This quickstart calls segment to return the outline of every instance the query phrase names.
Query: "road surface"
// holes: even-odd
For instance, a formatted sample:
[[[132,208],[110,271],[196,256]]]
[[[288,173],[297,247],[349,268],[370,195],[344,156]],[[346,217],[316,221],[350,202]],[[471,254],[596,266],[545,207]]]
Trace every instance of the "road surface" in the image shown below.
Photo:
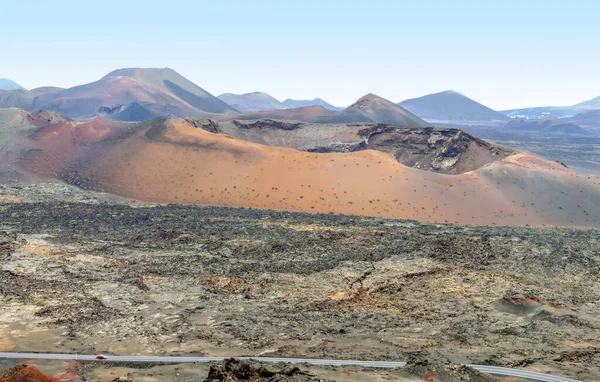
[[[15,359],[77,360],[105,362],[134,362],[157,363],[202,363],[220,361],[232,357],[200,357],[178,356],[117,356],[107,355],[108,360],[97,360],[95,355],[73,354],[31,353],[22,353],[0,352],[0,359],[6,358]],[[254,357],[233,357],[242,360],[252,359],[264,362],[275,363],[286,363],[305,364],[327,366],[358,366],[374,368],[392,368],[403,367],[407,364],[403,362],[379,361],[341,360],[323,359],[293,358]],[[576,380],[547,374],[515,369],[482,365],[467,365],[482,372],[499,376],[508,376],[525,378],[537,381],[552,382],[581,382]]]

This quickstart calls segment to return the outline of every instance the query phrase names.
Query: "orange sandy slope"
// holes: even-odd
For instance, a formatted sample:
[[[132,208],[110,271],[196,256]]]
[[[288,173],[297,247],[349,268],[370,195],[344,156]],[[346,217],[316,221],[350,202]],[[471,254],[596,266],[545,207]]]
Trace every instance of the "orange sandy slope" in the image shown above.
[[[42,149],[29,155],[23,164],[27,169],[47,177],[77,178],[89,187],[148,202],[197,204],[325,213],[337,213],[412,219],[427,222],[445,222],[478,225],[528,225],[598,226],[600,187],[598,178],[583,176],[552,162],[523,152],[474,171],[459,175],[444,175],[406,167],[387,154],[372,150],[350,153],[308,153],[285,148],[264,146],[193,128],[181,120],[155,121],[141,125],[131,134],[116,134],[116,123],[105,120],[97,120],[91,123],[67,123],[47,128],[35,138],[37,146]]]

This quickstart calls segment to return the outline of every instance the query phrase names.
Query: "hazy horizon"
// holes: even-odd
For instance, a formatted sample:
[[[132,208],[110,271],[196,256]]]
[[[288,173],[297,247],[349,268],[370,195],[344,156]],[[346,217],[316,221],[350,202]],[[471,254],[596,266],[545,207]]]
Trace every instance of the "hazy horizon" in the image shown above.
[[[366,93],[373,93],[396,102],[446,90],[454,90],[497,110],[539,106],[567,106],[600,96],[600,53],[595,48],[600,28],[595,22],[600,6],[590,2],[569,3],[532,1],[522,4],[514,1],[483,4],[464,0],[450,5],[436,0],[420,4],[374,1],[367,7],[349,2],[286,4],[267,0],[253,6],[238,1],[224,5],[172,1],[167,9],[150,6],[146,3],[106,1],[100,10],[71,0],[32,6],[26,1],[6,6],[7,14],[28,16],[5,21],[0,27],[5,38],[1,41],[0,76],[10,79],[29,89],[41,86],[71,87],[95,81],[113,70],[125,67],[170,67],[213,94],[265,92],[280,100],[321,98],[335,106],[347,106]]]

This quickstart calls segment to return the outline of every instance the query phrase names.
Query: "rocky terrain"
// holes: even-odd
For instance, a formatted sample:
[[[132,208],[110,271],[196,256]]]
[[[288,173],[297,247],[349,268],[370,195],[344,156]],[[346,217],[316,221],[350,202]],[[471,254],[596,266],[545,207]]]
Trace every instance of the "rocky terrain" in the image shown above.
[[[429,127],[423,128],[405,127],[373,123],[315,124],[293,121],[266,119],[245,121],[236,119],[230,122],[206,121],[198,121],[193,125],[214,133],[225,133],[236,138],[270,146],[285,147],[311,152],[328,153],[374,150],[391,154],[403,165],[429,171],[447,174],[459,174],[478,169],[490,163],[501,159],[511,154],[511,150],[476,138],[458,129]]]
[[[343,381],[356,382],[414,381],[449,382],[471,381],[478,382],[497,382],[501,381],[526,382],[520,379],[496,378],[450,362],[433,361],[416,355],[409,362],[405,369],[376,369],[351,366],[336,367],[301,364],[276,364],[231,358],[223,361],[197,364],[116,364],[109,361],[104,362],[66,362],[32,361],[31,365],[17,365],[3,373],[0,370],[0,382],[72,382],[87,381],[110,382],[160,382],[165,381],[188,382],[327,382]]]
[[[1,109],[0,118],[5,121],[0,129],[0,181],[22,181],[59,180],[84,189],[104,192],[149,203],[176,203],[256,208],[319,213],[337,213],[411,219],[428,222],[480,225],[497,225],[598,227],[600,180],[594,176],[583,175],[557,162],[489,143],[454,128],[412,128],[372,123],[320,124],[271,120],[218,122],[213,120],[161,118],[139,123],[130,123],[98,118],[85,122],[71,121],[55,113],[45,112],[34,115],[18,109]]]
[[[99,198],[75,204],[51,198],[33,200],[19,187],[5,187],[0,213],[0,350],[124,354],[177,354],[231,356],[251,355],[294,356],[375,360],[407,360],[415,352],[440,360],[526,368],[589,381],[600,375],[599,301],[600,235],[594,230],[469,227],[423,224],[411,221],[332,215],[318,215],[212,207],[128,205]]]
[[[391,126],[375,126],[358,131],[358,135],[365,139],[365,148],[390,153],[401,163],[407,166],[424,170],[447,174],[460,174],[479,169],[488,164],[510,155],[513,153],[510,149],[495,145],[472,136],[457,129],[429,128],[398,128]]]

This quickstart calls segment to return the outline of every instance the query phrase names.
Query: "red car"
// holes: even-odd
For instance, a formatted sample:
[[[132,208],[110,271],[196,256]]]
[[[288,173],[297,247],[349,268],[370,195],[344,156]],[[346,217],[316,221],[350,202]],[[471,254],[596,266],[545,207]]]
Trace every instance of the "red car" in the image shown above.
[[[107,359],[107,357],[105,355],[99,354],[96,357],[96,359],[103,360]]]

